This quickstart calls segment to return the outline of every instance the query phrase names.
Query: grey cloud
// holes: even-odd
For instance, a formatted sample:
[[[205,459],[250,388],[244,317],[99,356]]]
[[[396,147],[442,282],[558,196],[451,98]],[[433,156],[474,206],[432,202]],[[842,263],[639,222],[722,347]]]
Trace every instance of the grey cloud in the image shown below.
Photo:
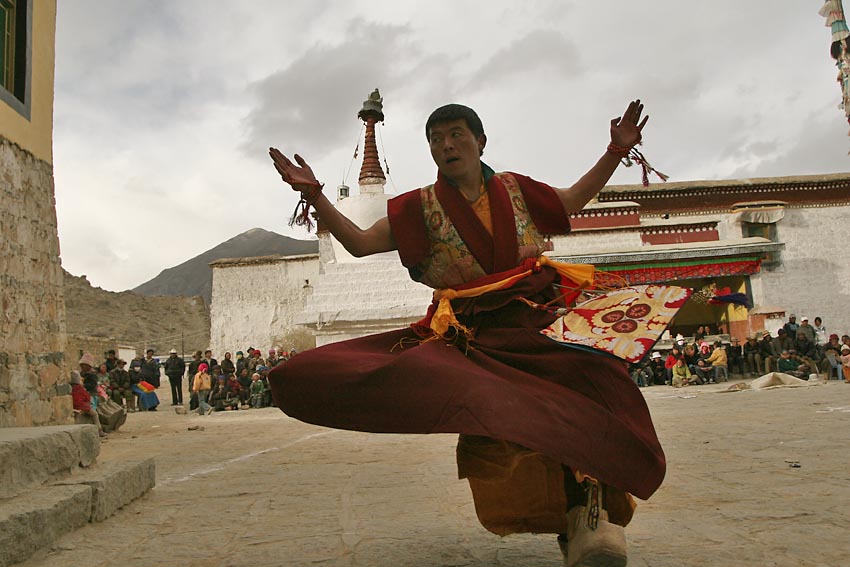
[[[476,90],[492,83],[494,79],[509,79],[524,72],[545,73],[549,77],[573,78],[582,73],[581,57],[577,46],[560,32],[553,30],[535,30],[513,42],[508,46],[498,51],[473,74],[464,90]]]
[[[247,155],[264,159],[267,147],[278,144],[284,152],[295,150],[308,156],[321,157],[343,144],[350,143],[357,128],[355,120],[361,102],[378,86],[384,95],[391,91],[394,100],[402,100],[410,96],[423,96],[416,91],[424,84],[436,58],[424,56],[415,44],[407,41],[410,29],[406,26],[382,25],[357,20],[350,23],[347,40],[338,45],[315,45],[287,67],[254,84],[249,89],[258,100],[245,119],[245,140],[240,147]]]
[[[847,123],[841,111],[836,110],[833,115],[812,114],[806,122],[806,126],[799,135],[793,138],[793,143],[785,151],[773,152],[774,156],[770,159],[759,159],[762,155],[754,151],[750,151],[750,162],[723,177],[736,178],[819,174],[845,172],[850,166],[850,159],[847,154],[850,149],[850,138],[847,131]],[[751,148],[758,144],[749,144]]]

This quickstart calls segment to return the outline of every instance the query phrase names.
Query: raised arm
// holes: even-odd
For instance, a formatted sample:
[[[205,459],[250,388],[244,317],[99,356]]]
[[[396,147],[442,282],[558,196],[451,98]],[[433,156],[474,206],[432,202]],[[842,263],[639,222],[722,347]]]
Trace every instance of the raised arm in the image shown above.
[[[361,228],[337,210],[321,192],[321,187],[308,163],[298,154],[293,155],[297,165],[275,148],[270,148],[269,153],[278,172],[284,181],[290,185],[292,189],[301,193],[303,199],[316,210],[323,223],[331,233],[352,256],[359,257],[395,250],[397,246],[393,238],[388,218],[384,217],[375,222],[372,226],[366,229]]]
[[[574,185],[565,189],[558,189],[558,193],[565,210],[569,213],[578,212],[594,197],[598,194],[608,181],[620,163],[621,158],[635,145],[641,140],[641,132],[648,120],[649,115],[640,120],[644,107],[639,99],[630,103],[622,117],[612,118],[610,127],[611,139],[611,144],[605,153],[590,170],[583,175]]]

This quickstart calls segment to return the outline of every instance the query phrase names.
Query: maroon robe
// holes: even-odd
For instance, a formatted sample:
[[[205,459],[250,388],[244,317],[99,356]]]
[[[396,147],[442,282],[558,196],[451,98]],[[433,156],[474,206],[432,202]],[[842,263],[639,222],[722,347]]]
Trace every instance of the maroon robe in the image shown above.
[[[271,371],[270,383],[276,405],[289,415],[303,421],[333,428],[382,433],[453,433],[491,438],[519,445],[645,500],[658,488],[665,474],[665,459],[642,394],[629,377],[626,364],[613,358],[566,347],[538,333],[556,317],[515,300],[519,296],[542,304],[553,298],[557,274],[550,268],[545,268],[508,289],[452,302],[459,321],[476,332],[468,345],[452,346],[441,340],[424,341],[409,328],[332,344],[301,353]],[[518,266],[515,225],[499,179],[491,174],[487,181],[495,239],[490,237],[461,195],[438,176],[436,195],[470,250],[489,274]],[[426,228],[417,190],[392,199],[388,205],[389,219],[402,261],[415,278],[417,263],[429,252]],[[568,232],[570,223],[555,192],[548,186],[516,174],[527,208],[538,230],[547,234]]]

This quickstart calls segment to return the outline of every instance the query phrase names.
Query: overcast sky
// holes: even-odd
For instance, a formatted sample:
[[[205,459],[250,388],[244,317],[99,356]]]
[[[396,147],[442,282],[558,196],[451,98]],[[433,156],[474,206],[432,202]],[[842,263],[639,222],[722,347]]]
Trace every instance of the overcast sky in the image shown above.
[[[356,187],[359,161],[348,171],[362,126],[356,115],[370,92],[378,86],[384,99],[385,124],[380,127],[379,150],[391,169],[386,191],[397,194],[433,182],[436,173],[424,136],[424,123],[433,108],[454,101],[477,109],[489,138],[484,158],[494,169],[518,171],[560,187],[572,184],[605,151],[609,120],[621,113],[630,98],[642,98],[651,117],[644,133],[644,154],[674,181],[848,172],[850,144],[829,49],[830,33],[818,11],[823,2],[798,0],[598,2],[560,0],[510,3],[430,0],[426,2],[372,1],[60,0],[57,21],[54,152],[57,209],[63,266],[74,275],[86,275],[94,285],[115,291],[131,288],[253,226],[304,239],[309,235],[286,226],[297,197],[280,181],[266,153],[269,146],[303,154],[332,194],[343,180]],[[639,183],[639,170],[619,168],[612,183]]]

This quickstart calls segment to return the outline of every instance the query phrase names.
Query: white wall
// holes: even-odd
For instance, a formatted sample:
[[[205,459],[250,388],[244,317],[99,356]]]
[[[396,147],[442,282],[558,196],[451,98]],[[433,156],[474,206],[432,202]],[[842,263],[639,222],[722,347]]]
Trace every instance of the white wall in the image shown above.
[[[304,332],[302,327],[294,325],[294,317],[303,310],[306,299],[311,293],[319,274],[318,256],[311,255],[259,264],[219,265],[213,267],[212,299],[211,304],[211,348],[217,358],[221,358],[226,350],[233,352],[252,346],[267,352],[270,347],[291,348],[292,344],[279,344],[294,332]]]

